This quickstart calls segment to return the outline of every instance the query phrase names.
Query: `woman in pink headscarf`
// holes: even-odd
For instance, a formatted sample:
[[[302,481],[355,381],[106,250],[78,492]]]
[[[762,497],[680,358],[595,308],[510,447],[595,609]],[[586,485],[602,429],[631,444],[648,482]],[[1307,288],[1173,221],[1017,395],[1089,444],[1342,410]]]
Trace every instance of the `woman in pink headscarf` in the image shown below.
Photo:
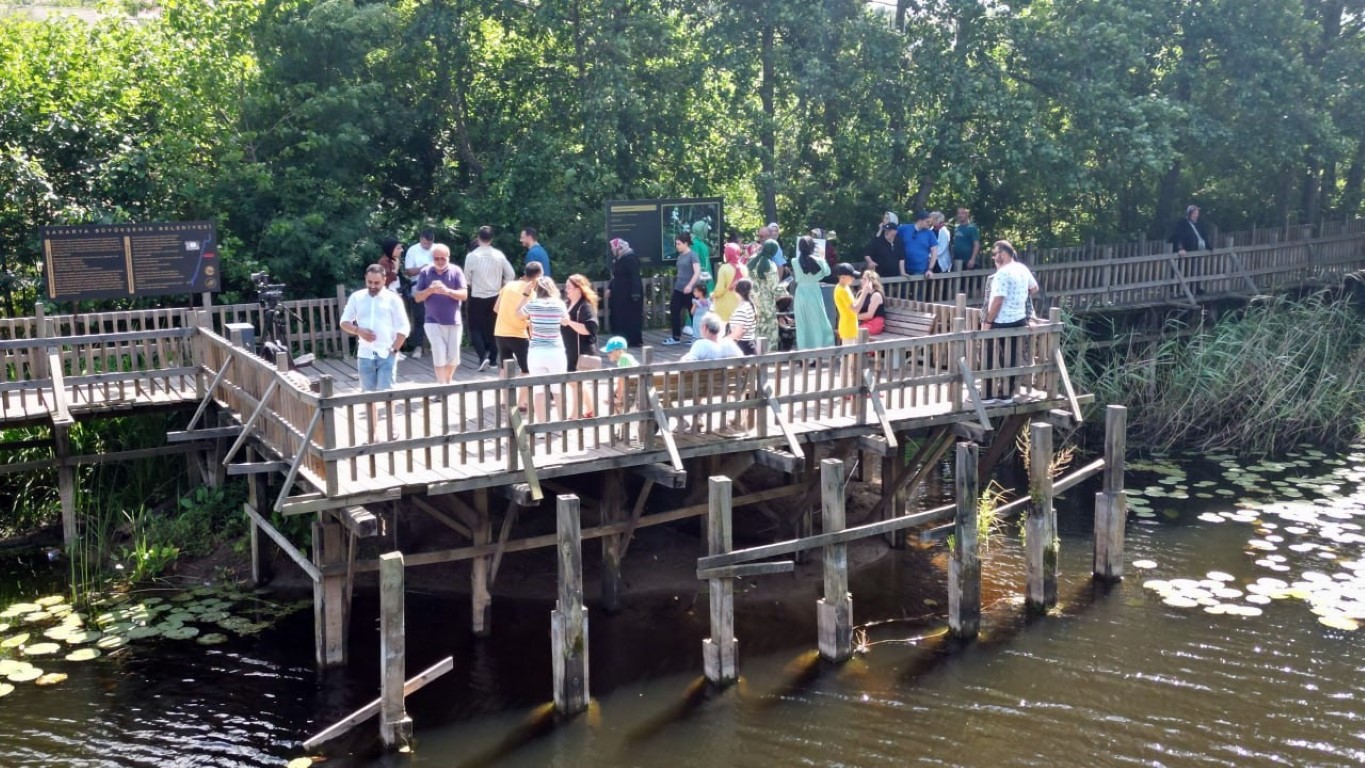
[[[724,263],[717,272],[715,289],[712,293],[713,311],[720,316],[727,323],[741,299],[734,291],[734,284],[748,275],[743,263],[743,249],[738,243],[726,243],[724,250]]]
[[[612,258],[611,267],[611,277],[606,293],[609,323],[613,333],[626,339],[629,346],[642,346],[643,306],[644,292],[639,260],[629,243],[616,237],[610,241],[609,246]]]

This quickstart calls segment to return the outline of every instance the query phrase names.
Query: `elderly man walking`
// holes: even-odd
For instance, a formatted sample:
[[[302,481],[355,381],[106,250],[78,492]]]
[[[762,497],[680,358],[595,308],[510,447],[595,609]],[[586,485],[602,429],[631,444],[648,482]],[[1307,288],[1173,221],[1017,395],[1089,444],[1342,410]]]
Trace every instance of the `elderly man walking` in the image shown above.
[[[410,332],[410,324],[402,301],[394,292],[386,290],[385,269],[377,263],[366,268],[365,288],[355,292],[348,298],[339,324],[344,332],[358,337],[357,363],[362,391],[369,392],[392,389],[398,352]],[[377,412],[376,403],[369,403],[369,435],[372,442],[375,438]],[[392,440],[395,436],[390,424],[389,436]]]
[[[445,244],[435,244],[432,249],[433,263],[422,268],[414,285],[414,299],[425,307],[424,332],[431,347],[433,368],[437,384],[450,384],[459,361],[462,330],[460,312],[461,304],[469,295],[463,272],[458,266],[450,264],[450,250]]]

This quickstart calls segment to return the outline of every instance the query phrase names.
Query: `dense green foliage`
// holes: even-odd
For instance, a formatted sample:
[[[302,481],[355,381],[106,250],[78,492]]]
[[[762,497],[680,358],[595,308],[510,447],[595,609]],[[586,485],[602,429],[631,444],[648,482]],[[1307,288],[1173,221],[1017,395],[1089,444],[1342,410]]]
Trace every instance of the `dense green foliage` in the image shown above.
[[[1335,298],[1321,293],[1301,300],[1262,298],[1235,315],[1187,337],[1175,335],[1142,353],[1121,349],[1086,356],[1083,343],[1075,346],[1077,359],[1072,368],[1083,388],[1096,394],[1097,402],[1128,405],[1133,443],[1154,450],[1191,447],[1253,455],[1280,454],[1302,443],[1338,449],[1365,435],[1365,314],[1351,297]]]
[[[411,240],[423,222],[434,222],[448,241],[462,243],[479,223],[494,224],[512,252],[515,227],[535,223],[555,259],[602,274],[604,199],[722,194],[731,224],[746,229],[774,217],[790,231],[818,224],[844,233],[845,249],[858,248],[884,209],[972,207],[986,235],[1055,244],[1161,234],[1189,200],[1203,203],[1207,218],[1225,229],[1360,213],[1365,175],[1365,48],[1359,4],[1338,0],[1033,0],[1005,5],[987,0],[730,0],[534,0],[530,3],[459,0],[167,0],[159,16],[145,22],[0,19],[0,267],[15,295],[4,313],[28,312],[38,277],[37,227],[48,223],[211,218],[218,222],[233,288],[250,269],[268,266],[299,294],[327,295],[336,278],[353,279],[386,234]]]

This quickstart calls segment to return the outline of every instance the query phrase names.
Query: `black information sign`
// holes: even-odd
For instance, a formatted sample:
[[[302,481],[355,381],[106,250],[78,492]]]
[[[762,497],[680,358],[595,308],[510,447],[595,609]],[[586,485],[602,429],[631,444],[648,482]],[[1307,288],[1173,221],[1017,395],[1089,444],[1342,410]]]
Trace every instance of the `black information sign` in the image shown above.
[[[48,297],[53,300],[77,300],[153,296],[221,291],[222,278],[215,228],[212,222],[175,222],[170,223],[64,226],[42,228],[42,242],[46,272]]]
[[[707,245],[703,248],[694,250],[718,254],[723,240],[722,232],[723,198],[681,198],[631,201],[606,201],[606,235],[608,242],[617,237],[629,242],[642,264],[658,265],[675,261],[677,256],[674,239],[680,232],[687,231]]]

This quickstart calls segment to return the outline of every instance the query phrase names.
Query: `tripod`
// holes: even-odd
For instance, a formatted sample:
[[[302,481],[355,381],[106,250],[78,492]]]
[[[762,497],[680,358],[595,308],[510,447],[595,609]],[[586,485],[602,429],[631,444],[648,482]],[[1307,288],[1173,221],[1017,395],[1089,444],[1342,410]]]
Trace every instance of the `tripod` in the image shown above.
[[[288,337],[288,319],[291,317],[302,323],[303,318],[290,308],[280,306],[276,301],[263,305],[263,330],[264,339],[260,345],[262,357],[276,363],[281,355],[287,362],[286,369],[291,370],[305,367],[313,363],[315,358],[314,354],[307,354],[296,357],[292,355]]]

